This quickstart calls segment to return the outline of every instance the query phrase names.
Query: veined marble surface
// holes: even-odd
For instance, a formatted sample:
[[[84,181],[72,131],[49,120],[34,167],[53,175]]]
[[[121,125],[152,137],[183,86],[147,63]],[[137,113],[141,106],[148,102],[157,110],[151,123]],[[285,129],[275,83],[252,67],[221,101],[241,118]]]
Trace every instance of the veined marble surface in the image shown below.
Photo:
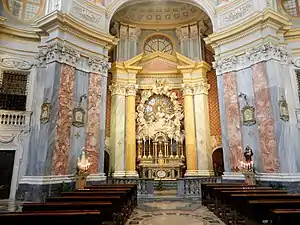
[[[128,220],[127,225],[135,224],[146,225],[180,225],[184,224],[193,225],[224,225],[224,223],[220,220],[211,212],[207,208],[202,206],[200,202],[196,200],[168,201],[156,201],[151,201],[139,202],[138,207],[134,211],[130,219]]]

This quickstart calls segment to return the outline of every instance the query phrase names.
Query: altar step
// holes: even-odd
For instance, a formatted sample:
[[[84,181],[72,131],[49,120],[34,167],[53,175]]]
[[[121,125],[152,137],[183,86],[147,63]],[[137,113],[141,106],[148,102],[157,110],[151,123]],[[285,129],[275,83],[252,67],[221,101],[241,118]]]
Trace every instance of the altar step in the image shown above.
[[[162,186],[163,190],[177,190],[177,181],[175,180],[162,180],[161,183],[162,181]],[[154,190],[159,190],[160,188],[159,189],[160,184],[159,186],[159,181],[157,180],[155,181],[154,182]]]

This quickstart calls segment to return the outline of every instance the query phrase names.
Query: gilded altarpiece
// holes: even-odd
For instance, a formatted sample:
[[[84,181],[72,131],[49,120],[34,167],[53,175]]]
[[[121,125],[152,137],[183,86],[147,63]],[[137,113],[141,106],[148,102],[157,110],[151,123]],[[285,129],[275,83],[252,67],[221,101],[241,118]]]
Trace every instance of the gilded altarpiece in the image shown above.
[[[137,106],[136,119],[137,117],[137,147],[138,169],[142,178],[149,178],[169,180],[181,177],[185,166],[184,137],[184,132],[182,123],[184,116],[182,107],[178,100],[178,97],[175,91],[171,91],[169,87],[165,85],[163,81],[158,80],[152,85],[151,89],[141,91],[139,96],[140,100]]]

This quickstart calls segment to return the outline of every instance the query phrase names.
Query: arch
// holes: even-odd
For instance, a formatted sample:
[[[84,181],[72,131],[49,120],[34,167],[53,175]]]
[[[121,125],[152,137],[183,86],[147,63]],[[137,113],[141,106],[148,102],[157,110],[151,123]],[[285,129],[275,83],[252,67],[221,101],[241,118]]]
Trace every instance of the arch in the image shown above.
[[[215,11],[215,8],[212,1],[208,0],[173,0],[177,2],[187,3],[191,4],[200,8],[207,14],[210,19],[212,23],[213,29],[214,32],[216,28],[215,15],[216,15]],[[106,16],[110,25],[112,18],[118,9],[125,5],[131,5],[137,3],[145,2],[149,2],[150,1],[142,0],[114,0],[109,4],[107,9]],[[109,30],[109,25],[108,28]]]
[[[215,148],[212,154],[213,167],[215,175],[217,176],[221,176],[225,170],[224,167],[223,149],[222,147],[221,147],[217,148]]]

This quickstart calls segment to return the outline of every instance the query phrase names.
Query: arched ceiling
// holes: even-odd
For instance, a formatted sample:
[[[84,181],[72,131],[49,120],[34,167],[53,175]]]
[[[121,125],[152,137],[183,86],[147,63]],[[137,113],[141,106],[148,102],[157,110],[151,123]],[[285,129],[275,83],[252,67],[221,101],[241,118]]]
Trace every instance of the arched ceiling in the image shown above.
[[[113,18],[118,21],[138,26],[144,28],[158,29],[167,28],[174,28],[180,25],[184,25],[195,21],[199,21],[203,20],[209,22],[210,24],[210,20],[203,10],[193,5],[186,3],[171,1],[153,1],[149,2],[143,2],[125,6],[118,10]]]

